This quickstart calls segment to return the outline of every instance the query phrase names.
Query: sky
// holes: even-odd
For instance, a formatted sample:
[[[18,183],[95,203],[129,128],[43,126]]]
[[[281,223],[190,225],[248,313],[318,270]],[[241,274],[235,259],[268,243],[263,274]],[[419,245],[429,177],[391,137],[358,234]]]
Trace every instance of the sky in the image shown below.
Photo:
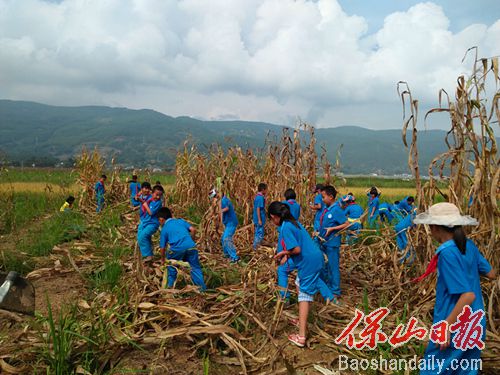
[[[320,127],[356,125],[374,129],[401,128],[402,108],[396,89],[397,81],[407,81],[414,97],[420,100],[422,113],[438,104],[438,91],[442,88],[453,94],[457,75],[470,73],[473,60],[472,53],[461,63],[468,47],[479,46],[479,56],[500,56],[500,0],[451,0],[428,2],[405,0],[209,0],[0,0],[0,98],[33,101],[55,105],[104,105],[137,109],[148,108],[173,116],[190,116],[202,119],[232,120],[237,119],[292,125],[300,119]],[[429,127],[445,128],[449,125],[445,116],[437,116],[429,122]]]

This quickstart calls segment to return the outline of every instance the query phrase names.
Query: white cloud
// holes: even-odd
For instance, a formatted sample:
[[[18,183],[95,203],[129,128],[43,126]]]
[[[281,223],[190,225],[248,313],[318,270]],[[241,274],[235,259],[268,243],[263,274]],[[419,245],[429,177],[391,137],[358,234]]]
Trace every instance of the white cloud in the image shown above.
[[[439,6],[432,3],[420,3],[403,12],[387,15],[382,28],[374,34],[367,35],[367,21],[361,17],[346,14],[335,0],[234,0],[228,1],[183,0],[114,0],[100,1],[68,0],[54,3],[37,0],[0,0],[0,85],[3,97],[61,104],[119,104],[134,108],[149,107],[174,115],[190,115],[209,118],[230,117],[283,123],[296,116],[315,121],[320,125],[360,124],[371,127],[398,127],[401,113],[395,89],[396,81],[407,80],[417,96],[428,102],[435,99],[439,88],[446,87],[451,93],[457,76],[469,67],[460,62],[465,51],[472,45],[480,45],[480,53],[487,56],[499,54],[500,20],[492,25],[471,25],[454,35],[449,29],[450,21]]]

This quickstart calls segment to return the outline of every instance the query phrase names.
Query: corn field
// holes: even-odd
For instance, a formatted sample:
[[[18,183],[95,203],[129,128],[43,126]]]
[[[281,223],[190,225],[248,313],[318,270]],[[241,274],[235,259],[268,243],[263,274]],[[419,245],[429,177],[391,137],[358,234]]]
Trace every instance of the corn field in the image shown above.
[[[253,204],[257,186],[260,182],[268,183],[268,203],[274,200],[284,200],[283,193],[288,188],[293,188],[296,192],[298,201],[305,209],[314,197],[313,189],[315,185],[319,167],[314,132],[314,128],[306,124],[302,124],[293,130],[284,128],[280,139],[268,136],[264,149],[255,151],[250,149],[244,150],[239,147],[232,147],[226,151],[219,145],[213,145],[207,155],[201,154],[195,146],[185,143],[182,151],[176,157],[176,184],[173,194],[178,205],[183,211],[193,204],[205,211],[201,225],[201,241],[205,247],[214,251],[218,248],[216,225],[218,219],[216,205],[209,202],[208,193],[211,188],[218,189],[232,200],[240,217],[240,224],[243,229],[238,232],[238,242],[246,244],[251,243],[253,225],[251,225]],[[312,222],[311,210],[303,209],[304,223]],[[331,174],[331,168],[325,157],[325,166],[324,170]],[[327,175],[327,180],[331,181],[331,176]]]
[[[240,374],[316,374],[318,366],[324,372],[333,369],[340,353],[355,358],[406,358],[422,354],[423,346],[414,342],[396,349],[380,346],[375,350],[351,350],[335,344],[334,340],[350,321],[356,308],[368,313],[381,306],[387,306],[393,312],[384,322],[384,332],[388,332],[412,316],[430,327],[435,299],[435,278],[429,278],[423,283],[415,284],[410,281],[422,273],[435,248],[424,226],[409,231],[409,242],[417,254],[414,263],[400,262],[406,256],[397,251],[394,229],[384,225],[378,231],[364,230],[358,243],[341,250],[341,268],[343,296],[341,306],[314,304],[309,329],[308,349],[299,349],[289,346],[285,335],[291,331],[286,321],[290,313],[277,297],[272,247],[261,247],[256,253],[252,249],[253,225],[250,221],[257,184],[266,182],[270,190],[266,201],[283,200],[282,194],[288,188],[294,188],[303,210],[303,222],[312,223],[312,212],[306,208],[313,199],[312,190],[319,176],[329,183],[336,184],[335,171],[339,169],[340,151],[337,162],[333,165],[328,161],[324,148],[319,158],[313,127],[303,124],[294,130],[285,129],[278,139],[269,134],[264,149],[252,150],[214,145],[205,154],[186,141],[176,160],[176,183],[170,197],[175,217],[183,217],[193,209],[202,214],[197,241],[209,291],[201,295],[189,282],[189,269],[183,264],[176,264],[180,275],[174,289],[162,289],[164,270],[158,267],[148,274],[142,267],[135,240],[137,220],[136,212],[120,211],[119,224],[104,216],[89,215],[90,228],[97,233],[87,234],[77,243],[68,243],[56,248],[53,257],[65,260],[27,275],[33,280],[64,272],[72,272],[86,280],[92,275],[103,271],[110,263],[110,244],[127,250],[116,260],[123,272],[120,281],[110,290],[94,290],[78,299],[75,316],[78,326],[61,329],[60,334],[73,330],[74,346],[63,360],[71,359],[72,370],[82,373],[119,373],[120,364],[136,351],[148,359],[148,373],[183,373],[174,360],[180,347],[186,348],[191,362],[203,362],[203,373]],[[500,93],[486,86],[498,83],[498,59],[480,59],[476,57],[471,77],[459,77],[454,99],[442,91],[439,95],[439,107],[428,112],[425,118],[435,112],[449,112],[451,126],[446,140],[449,150],[435,158],[429,168],[430,181],[421,180],[418,159],[418,104],[406,83],[400,82],[398,86],[404,109],[403,141],[409,150],[408,164],[416,179],[416,198],[419,210],[425,210],[441,195],[461,208],[462,212],[478,218],[480,225],[469,233],[498,272],[500,241],[499,183],[500,173],[498,151],[493,129],[498,126]],[[13,339],[0,346],[0,364],[11,371],[38,368],[50,372],[54,341],[45,333],[55,331],[47,325],[31,324],[17,326],[13,317]],[[209,190],[214,187],[230,197],[241,221],[235,239],[239,253],[248,259],[243,265],[230,266],[222,255],[217,224],[219,218],[217,208],[208,198]],[[483,283],[483,292],[488,319],[486,349],[483,353],[483,370],[493,373],[500,368],[500,307],[497,282]],[[90,152],[84,150],[77,163],[78,181],[82,188],[79,207],[85,212],[94,212],[93,185],[106,166],[97,150]],[[114,168],[107,184],[107,199],[114,210],[127,200],[126,186],[119,178],[118,169]],[[439,189],[437,182],[447,175],[449,190]],[[275,240],[275,229],[267,228],[267,239]],[[493,98],[486,98],[486,94],[493,91]]]

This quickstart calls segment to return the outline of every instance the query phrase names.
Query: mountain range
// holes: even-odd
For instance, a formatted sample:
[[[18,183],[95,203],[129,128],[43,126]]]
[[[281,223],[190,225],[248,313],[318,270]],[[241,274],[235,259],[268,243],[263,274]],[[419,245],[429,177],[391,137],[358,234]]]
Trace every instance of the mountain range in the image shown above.
[[[268,134],[281,135],[283,126],[267,123],[243,121],[204,121],[185,116],[173,117],[148,109],[137,110],[99,106],[68,107],[47,105],[23,101],[0,100],[0,151],[5,159],[12,163],[54,164],[68,161],[78,154],[84,145],[90,149],[97,145],[107,158],[115,155],[115,161],[123,166],[173,168],[176,152],[188,137],[204,151],[211,144],[217,143],[227,146],[237,145],[254,148],[263,147]],[[318,128],[315,133],[318,141],[318,153],[321,145],[325,144],[329,159],[334,162],[341,144],[341,172],[348,174],[365,174],[374,173],[388,175],[409,173],[407,162],[407,151],[402,142],[401,130],[372,130],[351,125],[332,128]],[[441,130],[426,130],[418,133],[420,162],[424,174],[433,157],[447,149],[444,140],[446,132]]]

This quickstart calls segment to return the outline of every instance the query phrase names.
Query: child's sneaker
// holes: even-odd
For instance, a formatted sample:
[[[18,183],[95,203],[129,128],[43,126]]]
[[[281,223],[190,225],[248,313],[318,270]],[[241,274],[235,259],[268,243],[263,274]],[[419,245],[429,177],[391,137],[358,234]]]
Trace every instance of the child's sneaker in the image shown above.
[[[288,336],[288,340],[299,347],[304,347],[306,343],[306,338],[305,336],[301,336],[297,334],[292,334]]]

